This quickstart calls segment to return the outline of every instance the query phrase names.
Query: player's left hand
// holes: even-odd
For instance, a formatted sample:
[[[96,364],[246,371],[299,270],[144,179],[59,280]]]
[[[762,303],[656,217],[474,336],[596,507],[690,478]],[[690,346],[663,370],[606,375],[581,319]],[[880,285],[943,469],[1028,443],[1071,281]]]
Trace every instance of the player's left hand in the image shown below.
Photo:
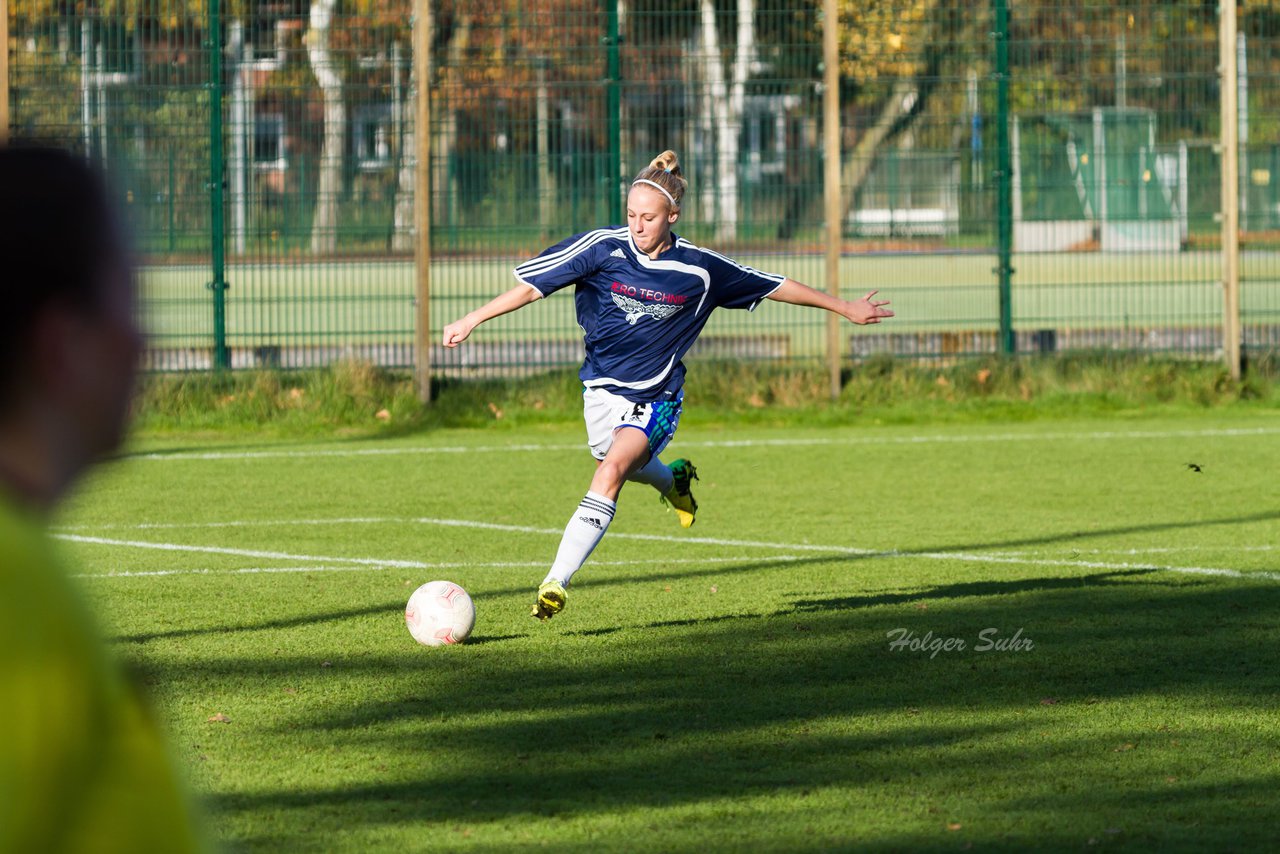
[[[853,323],[863,325],[880,323],[883,318],[894,317],[894,312],[884,307],[890,304],[890,300],[873,300],[879,290],[873,290],[859,300],[847,303],[847,310],[844,315]]]

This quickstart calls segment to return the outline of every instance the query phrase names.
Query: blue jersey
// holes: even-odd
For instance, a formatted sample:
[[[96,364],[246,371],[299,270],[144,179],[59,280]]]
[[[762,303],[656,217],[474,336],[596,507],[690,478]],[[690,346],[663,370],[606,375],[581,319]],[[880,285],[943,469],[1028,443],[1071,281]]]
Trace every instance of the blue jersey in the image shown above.
[[[585,360],[579,375],[587,387],[601,388],[637,402],[651,402],[676,396],[683,384],[685,369],[681,360],[705,326],[714,308],[741,308],[752,310],[783,283],[785,277],[757,271],[671,234],[672,246],[655,261],[636,248],[626,227],[593,230],[564,240],[514,269],[516,278],[545,296],[574,283],[577,319],[585,334]]]

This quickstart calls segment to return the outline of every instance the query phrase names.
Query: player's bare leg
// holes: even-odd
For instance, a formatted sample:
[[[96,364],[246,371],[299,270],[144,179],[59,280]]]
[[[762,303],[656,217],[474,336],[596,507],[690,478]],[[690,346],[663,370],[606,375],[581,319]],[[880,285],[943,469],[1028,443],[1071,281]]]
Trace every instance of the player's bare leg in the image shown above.
[[[564,609],[567,599],[566,587],[573,575],[585,562],[604,535],[614,515],[617,497],[628,476],[649,458],[648,438],[643,431],[632,428],[620,428],[614,431],[612,444],[604,459],[598,463],[590,488],[567,525],[552,568],[539,588],[531,616],[545,621]]]

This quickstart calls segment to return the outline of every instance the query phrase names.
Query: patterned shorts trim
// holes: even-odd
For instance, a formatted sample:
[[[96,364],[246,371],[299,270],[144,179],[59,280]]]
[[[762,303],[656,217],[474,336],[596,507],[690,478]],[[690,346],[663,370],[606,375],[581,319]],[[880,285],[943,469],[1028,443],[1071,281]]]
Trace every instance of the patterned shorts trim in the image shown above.
[[[588,444],[595,459],[604,459],[612,445],[615,431],[624,427],[642,430],[648,440],[651,457],[660,454],[676,433],[682,409],[682,391],[674,399],[650,403],[636,403],[606,390],[589,388],[584,390],[584,419],[586,424]]]

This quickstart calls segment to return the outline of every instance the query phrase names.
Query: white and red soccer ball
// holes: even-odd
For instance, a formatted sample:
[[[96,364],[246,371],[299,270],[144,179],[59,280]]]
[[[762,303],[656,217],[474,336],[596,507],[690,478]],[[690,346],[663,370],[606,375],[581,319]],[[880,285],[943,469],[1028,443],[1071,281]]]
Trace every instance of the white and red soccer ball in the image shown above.
[[[437,646],[464,642],[474,628],[475,616],[474,604],[464,589],[452,582],[439,580],[429,582],[417,588],[409,598],[405,612],[405,619],[408,630],[415,640],[426,646]]]

